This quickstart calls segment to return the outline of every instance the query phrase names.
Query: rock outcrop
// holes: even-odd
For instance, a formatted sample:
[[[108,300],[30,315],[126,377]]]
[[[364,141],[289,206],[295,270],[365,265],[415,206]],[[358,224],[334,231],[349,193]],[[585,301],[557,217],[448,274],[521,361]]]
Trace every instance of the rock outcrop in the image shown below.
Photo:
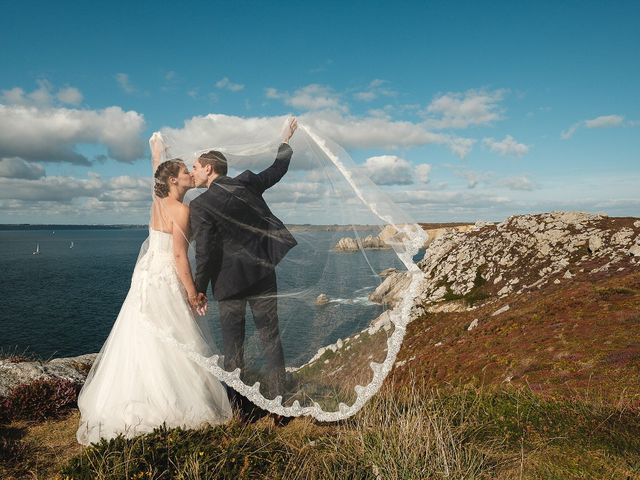
[[[0,397],[6,396],[13,388],[21,384],[27,384],[39,379],[48,379],[61,378],[79,383],[83,383],[94,360],[97,355],[95,353],[73,357],[53,359],[45,362],[35,361],[29,361],[15,362],[8,360],[0,360]]]
[[[375,303],[386,304],[393,308],[401,298],[403,293],[410,284],[410,278],[405,272],[399,271],[393,271],[386,275],[385,279],[369,296],[369,300]]]
[[[347,252],[356,251],[362,249],[383,249],[390,248],[379,236],[369,235],[364,238],[359,238],[345,237],[339,240],[334,248],[335,250]]]
[[[485,299],[524,293],[528,290],[541,287],[551,282],[558,284],[582,272],[593,274],[615,268],[625,268],[624,263],[629,261],[634,265],[640,264],[640,222],[633,219],[611,219],[604,215],[575,212],[555,212],[546,214],[514,216],[498,224],[478,223],[466,231],[451,230],[440,235],[430,243],[423,260],[418,265],[424,274],[424,286],[416,304],[429,305],[437,302],[467,299],[469,305]],[[371,301],[395,305],[408,281],[405,273],[397,272],[387,276],[385,280],[369,297]]]
[[[324,305],[328,303],[329,303],[329,297],[325,294],[322,294],[318,295],[315,301],[315,304],[318,305]]]
[[[345,237],[339,240],[334,248],[338,251],[355,251],[361,248],[369,249],[390,248],[394,243],[401,242],[404,237],[404,232],[399,234],[397,229],[393,226],[385,225],[378,235],[369,235],[363,239],[358,239],[351,237]],[[432,228],[426,228],[423,224],[423,228],[427,235],[427,239],[423,247],[426,248],[436,239],[446,234],[464,232],[466,232],[474,228],[478,225],[458,225],[446,227]]]
[[[422,304],[461,298],[482,291],[483,296],[505,297],[511,294],[521,294],[532,288],[540,288],[550,282],[561,283],[581,272],[593,274],[615,268],[624,268],[624,264],[631,257],[631,263],[637,266],[636,253],[640,248],[640,223],[631,219],[611,219],[606,216],[576,212],[555,212],[546,214],[514,216],[496,225],[481,224],[466,233],[447,233],[433,241],[419,265],[425,276],[424,289],[418,300]]]

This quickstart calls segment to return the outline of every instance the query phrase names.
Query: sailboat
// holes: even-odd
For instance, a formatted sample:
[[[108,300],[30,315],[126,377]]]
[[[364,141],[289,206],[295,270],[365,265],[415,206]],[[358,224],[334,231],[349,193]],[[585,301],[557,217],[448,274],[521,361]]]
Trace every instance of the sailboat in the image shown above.
[[[71,240],[69,248],[71,249],[74,248],[74,242],[72,241]]]
[[[39,255],[40,254],[39,243],[37,243],[36,248],[36,250],[31,254],[35,255]]]

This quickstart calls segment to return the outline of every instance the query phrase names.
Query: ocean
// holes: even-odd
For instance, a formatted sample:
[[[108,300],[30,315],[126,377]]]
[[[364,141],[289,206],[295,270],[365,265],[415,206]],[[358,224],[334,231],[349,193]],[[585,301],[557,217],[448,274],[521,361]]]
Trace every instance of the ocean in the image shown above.
[[[130,285],[131,277],[140,248],[148,233],[147,228],[75,229],[58,229],[43,230],[0,230],[0,350],[6,353],[31,353],[43,358],[72,356],[99,351],[117,317]],[[299,243],[278,267],[280,329],[287,365],[297,365],[306,361],[321,347],[363,329],[382,312],[382,307],[368,301],[367,296],[382,280],[377,273],[389,267],[402,267],[392,250],[369,250],[353,253],[335,252],[332,248],[338,240],[350,233],[316,228],[304,228],[292,231]],[[217,307],[211,298],[208,316],[198,320],[202,326],[212,332],[213,341],[218,341]],[[321,292],[331,299],[327,305],[317,306],[314,301]],[[247,336],[253,335],[253,323],[248,308],[247,319]],[[38,244],[40,253],[33,255]]]

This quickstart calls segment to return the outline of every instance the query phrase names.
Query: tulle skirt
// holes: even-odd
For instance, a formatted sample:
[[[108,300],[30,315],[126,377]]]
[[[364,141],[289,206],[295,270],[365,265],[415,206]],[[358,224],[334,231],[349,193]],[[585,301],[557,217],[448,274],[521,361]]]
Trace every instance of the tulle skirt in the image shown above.
[[[187,302],[185,293],[177,277],[168,239],[155,240],[152,236],[149,249],[139,260],[134,272],[130,289],[115,323],[92,368],[78,398],[78,405],[81,415],[77,436],[78,442],[85,445],[122,434],[128,438],[150,431],[163,424],[172,427],[197,428],[205,424],[218,424],[226,422],[232,414],[225,388],[215,376],[191,360],[164,338],[170,338],[207,357],[214,353],[195,319]]]

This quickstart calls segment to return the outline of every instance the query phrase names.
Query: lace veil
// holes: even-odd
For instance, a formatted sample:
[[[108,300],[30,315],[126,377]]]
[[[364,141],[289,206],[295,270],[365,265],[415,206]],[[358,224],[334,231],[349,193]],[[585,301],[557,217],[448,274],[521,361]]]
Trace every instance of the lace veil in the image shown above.
[[[280,221],[297,243],[275,262],[277,286],[276,298],[279,336],[284,354],[285,378],[276,391],[267,387],[270,372],[265,356],[265,340],[254,320],[250,303],[246,309],[242,368],[225,368],[219,304],[208,287],[209,307],[205,316],[196,318],[204,335],[211,344],[213,355],[204,357],[172,334],[148,322],[148,328],[259,407],[280,415],[291,416],[307,415],[323,421],[341,420],[356,413],[379,388],[390,371],[400,348],[422,278],[415,261],[426,241],[425,232],[372,182],[343,148],[301,122],[290,144],[293,151],[288,169],[282,178],[263,192],[262,196],[273,216]],[[279,119],[266,121],[250,129],[240,127],[230,134],[219,132],[215,115],[197,134],[188,137],[180,130],[165,129],[150,139],[154,171],[167,159],[179,157],[190,169],[201,154],[213,150],[222,153],[227,160],[230,179],[251,177],[245,170],[258,174],[273,165],[279,150]],[[230,180],[224,193],[227,204],[204,204],[216,221],[218,230],[244,228],[247,238],[265,233],[257,230],[253,219],[243,226],[243,215],[227,217],[224,210],[237,201],[245,202],[247,219],[258,211],[241,189]],[[244,245],[244,236],[233,243],[220,234],[222,264],[234,255],[255,255],[255,262],[264,262],[264,257],[255,253],[255,242]],[[152,217],[162,214],[170,219],[161,199],[154,196]],[[191,232],[182,232],[191,241],[190,262],[195,272],[197,262]],[[192,202],[207,189],[193,189],[185,195],[185,204]],[[226,275],[238,275],[227,267],[215,270],[224,282]],[[145,255],[148,242],[141,247],[140,259]],[[225,188],[214,183],[211,188]]]

